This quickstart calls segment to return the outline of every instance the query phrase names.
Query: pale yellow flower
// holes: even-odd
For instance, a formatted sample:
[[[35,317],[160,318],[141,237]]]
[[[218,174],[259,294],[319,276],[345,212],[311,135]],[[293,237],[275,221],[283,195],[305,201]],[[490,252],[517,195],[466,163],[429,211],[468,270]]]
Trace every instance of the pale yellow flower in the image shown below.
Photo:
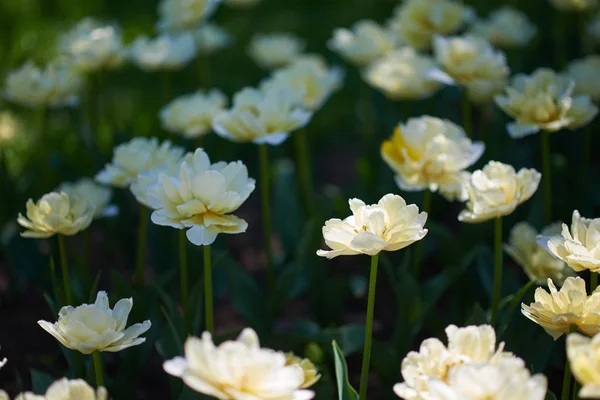
[[[212,127],[212,123],[216,114],[225,109],[227,103],[227,99],[221,91],[214,89],[207,92],[201,91],[191,94],[178,97],[162,109],[159,115],[163,128],[171,132],[180,134],[184,137],[189,138],[196,138],[209,133]]]
[[[577,330],[589,336],[595,335],[600,332],[600,286],[589,297],[587,294],[585,281],[579,277],[569,277],[565,281],[559,292],[550,278],[548,284],[550,294],[540,287],[535,290],[534,301],[531,305],[522,304],[522,314],[539,325],[556,340],[564,334],[569,332],[571,326],[576,326]]]
[[[164,163],[173,160],[180,160],[184,152],[183,148],[173,146],[169,141],[165,141],[160,144],[156,138],[145,138],[139,137],[131,140],[118,146],[114,149],[113,157],[111,163],[106,164],[105,168],[96,175],[95,180],[101,183],[118,187],[127,187],[133,183],[140,174]]]
[[[25,392],[16,397],[15,400],[105,400],[109,397],[106,390],[103,386],[95,390],[82,379],[75,379],[71,380],[64,378],[53,382],[48,388],[46,392],[43,396],[34,394],[30,392]]]
[[[342,220],[338,219],[327,220],[322,230],[324,241],[332,250],[318,250],[317,255],[330,259],[338,256],[347,255],[367,254],[373,256],[382,251],[396,251],[406,247],[417,241],[421,240],[429,231],[423,228],[428,216],[426,212],[419,213],[418,207],[414,204],[408,205],[400,195],[386,194],[377,204],[369,205],[358,199],[350,199],[349,204],[353,215]]]
[[[429,76],[429,71],[433,70],[436,66],[432,58],[428,56],[420,54],[410,47],[403,47],[392,52],[373,63],[364,70],[362,74],[364,80],[372,86],[380,90],[389,98],[393,100],[409,100],[429,98],[439,91],[443,84],[437,80],[433,79]]]
[[[221,0],[161,0],[158,7],[159,19],[157,26],[160,31],[165,32],[178,32],[188,30],[196,27],[203,21],[209,18],[214,13]]]
[[[146,36],[139,36],[130,47],[129,54],[131,61],[144,71],[171,70],[180,70],[193,59],[197,56],[198,48],[194,36],[188,32],[176,35],[164,34],[153,39]]]
[[[526,222],[520,222],[513,227],[510,233],[509,239],[509,243],[504,245],[504,250],[519,264],[530,279],[535,281],[538,285],[545,285],[549,278],[561,286],[567,277],[575,275],[573,271],[562,261],[554,257],[545,247],[538,244],[537,240],[538,232],[530,225]],[[553,224],[542,230],[541,235],[551,235],[560,232],[559,224]]]
[[[592,219],[582,218],[577,210],[574,210],[572,218],[571,230],[566,224],[562,224],[562,231],[555,236],[550,237],[546,236],[539,239],[541,244],[547,247],[554,256],[568,264],[572,269],[578,272],[586,270],[590,270],[593,273],[600,273],[600,219]]]
[[[570,333],[567,338],[566,349],[569,362],[572,373],[582,386],[578,394],[580,398],[600,398],[600,334],[597,334],[591,339],[577,333]]]
[[[595,117],[598,111],[597,107],[593,105],[588,96],[582,95],[573,95],[574,82],[565,77],[559,75],[549,69],[539,68],[530,76],[522,74],[515,75],[510,86],[507,86],[505,95],[499,95],[495,97],[496,104],[517,121],[507,124],[508,133],[514,138],[518,138],[539,132],[540,130],[550,132],[557,131],[565,128],[571,130],[579,128],[585,125]]]
[[[76,182],[67,182],[63,183],[58,187],[57,192],[64,192],[71,198],[77,198],[80,200],[85,200],[90,206],[94,208],[94,218],[99,218],[107,216],[115,216],[117,209],[115,206],[111,206],[110,203],[112,196],[112,190],[104,186],[100,186],[90,178],[83,178]]]
[[[142,343],[147,339],[138,337],[150,329],[151,325],[149,320],[135,324],[126,329],[127,320],[133,305],[133,299],[121,299],[115,305],[114,309],[109,309],[109,301],[106,292],[99,291],[94,304],[84,304],[77,307],[67,306],[61,308],[59,312],[59,318],[57,322],[53,323],[41,320],[37,323],[66,347],[72,350],[76,350],[84,354],[90,354],[95,351],[117,352]]]
[[[48,238],[56,234],[71,236],[89,227],[95,214],[95,210],[85,199],[71,198],[65,193],[52,192],[45,195],[35,204],[31,198],[26,202],[26,217],[19,213],[17,222],[27,230],[21,233],[21,237],[32,238]]]
[[[255,6],[262,1],[260,0],[223,0],[223,3],[228,6],[234,8],[249,8]]]
[[[184,347],[185,357],[177,357],[164,363],[164,370],[169,374],[181,378],[187,386],[198,392],[223,400],[247,400],[251,399],[272,400],[308,400],[314,397],[314,392],[301,388],[306,376],[299,365],[287,365],[285,353],[260,347],[258,336],[252,329],[246,328],[235,341],[225,341],[216,347],[209,332],[204,332],[201,338],[191,337],[187,339]]]
[[[448,340],[447,346],[437,338],[431,338],[423,341],[418,352],[414,351],[409,352],[402,362],[401,371],[404,382],[395,384],[393,389],[396,395],[407,400],[435,399],[428,394],[428,382],[433,379],[438,379],[442,381],[447,381],[449,373],[454,367],[465,364],[493,364],[506,360],[514,364],[522,364],[521,360],[517,358],[511,353],[504,351],[504,342],[497,344],[494,328],[488,325],[470,326],[460,328],[454,325],[450,325],[445,330]]]
[[[409,191],[429,190],[433,192],[440,191],[443,196],[450,200],[458,199],[465,200],[464,184],[469,175],[465,170],[479,159],[486,146],[481,142],[472,142],[466,135],[462,128],[450,121],[428,116],[409,119],[406,124],[398,124],[391,139],[384,142],[381,147],[381,154],[384,160],[396,174],[396,183],[402,190]]]
[[[448,84],[457,84],[465,87],[469,99],[476,103],[483,103],[490,102],[494,96],[502,92],[506,85],[509,72],[505,55],[502,51],[493,48],[489,42],[484,39],[475,36],[465,35],[466,36],[449,37],[435,36],[433,43],[433,49],[436,60],[441,65],[443,70],[433,70],[431,77]]]
[[[59,46],[61,50],[65,55],[69,56],[72,63],[77,69],[84,71],[93,71],[101,69],[110,69],[115,68],[121,65],[125,58],[126,53],[122,41],[122,35],[118,26],[110,24],[105,24],[93,18],[87,18],[83,19],[69,31],[61,36],[59,42]]]
[[[72,106],[77,105],[79,101],[79,96],[82,86],[82,81],[81,77],[75,70],[72,65],[61,63],[50,63],[41,69],[31,62],[27,62],[20,68],[9,73],[6,78],[3,93],[5,98],[12,102],[25,106],[32,107],[49,107]]]
[[[8,111],[0,111],[0,146],[1,146],[12,141],[15,137],[21,130],[21,126],[20,122],[14,114]]]
[[[458,219],[463,222],[472,223],[477,223],[511,214],[517,206],[529,199],[537,190],[542,175],[534,169],[522,169],[517,173],[512,166],[491,160],[482,170],[478,170],[472,173],[466,185],[468,195],[467,208],[459,214]]]
[[[395,9],[394,15],[390,21],[390,28],[398,35],[401,42],[417,49],[430,49],[434,35],[448,35],[457,32],[463,25],[469,16],[469,9],[464,6],[461,2],[449,0],[406,0]]]
[[[331,50],[336,52],[353,64],[360,66],[368,64],[385,55],[395,48],[396,44],[396,40],[390,31],[382,27],[372,20],[361,20],[354,24],[351,29],[339,28],[335,30],[332,39],[329,40],[328,46]]]
[[[509,6],[503,6],[490,14],[489,18],[480,20],[474,22],[469,31],[473,35],[481,37],[487,40],[494,46],[499,48],[508,49],[524,47],[531,41],[537,30],[534,24],[528,18],[526,14],[516,9]]]
[[[161,174],[170,175],[176,175],[179,171],[181,162],[185,159],[191,159],[189,154],[182,158],[178,158],[170,159],[163,163],[139,174],[135,180],[130,184],[130,190],[139,203],[149,208],[152,208],[150,199],[148,197],[150,193],[149,189],[151,187],[159,182],[159,178]]]
[[[10,400],[9,396],[8,395],[5,391],[0,389],[0,400]]]
[[[257,34],[251,40],[248,49],[248,53],[252,60],[261,67],[266,69],[270,69],[284,66],[290,63],[301,54],[304,49],[305,45],[303,41],[294,35],[287,33],[273,33],[271,34]]]
[[[182,162],[178,174],[168,175],[164,173],[160,174],[156,185],[150,186],[147,196],[151,208],[155,209],[151,216],[152,222],[158,225],[169,226],[179,229],[187,229],[186,236],[194,245],[211,245],[219,233],[233,234],[245,232],[248,226],[247,222],[231,213],[237,210],[245,201],[255,188],[255,181],[248,177],[247,167],[241,161],[228,163],[222,162],[211,164],[208,155],[201,149],[197,149],[193,155]]]
[[[286,365],[296,365],[300,367],[303,371],[304,375],[304,380],[300,388],[302,389],[306,389],[312,386],[321,378],[321,374],[319,374],[314,364],[307,358],[301,358],[296,356],[292,353],[286,353]]]
[[[583,12],[588,11],[594,8],[598,5],[598,0],[550,0],[550,3],[556,8],[563,11],[572,11]]]
[[[213,120],[213,129],[220,137],[236,142],[252,142],[258,144],[278,145],[284,142],[292,131],[296,130],[306,125],[312,116],[312,114],[296,106],[296,99],[291,91],[286,87],[275,87],[263,91],[252,88],[245,88],[234,95],[232,108],[218,113]]]
[[[597,78],[597,74],[600,69],[600,56],[596,55],[590,55],[583,58],[571,61],[568,65],[565,73],[567,77],[575,82],[575,87],[573,93],[576,95],[585,95],[590,97],[595,102],[600,102],[600,82]]]
[[[193,33],[197,43],[199,54],[212,54],[230,45],[233,40],[232,36],[220,26],[211,22],[207,22],[200,25]]]

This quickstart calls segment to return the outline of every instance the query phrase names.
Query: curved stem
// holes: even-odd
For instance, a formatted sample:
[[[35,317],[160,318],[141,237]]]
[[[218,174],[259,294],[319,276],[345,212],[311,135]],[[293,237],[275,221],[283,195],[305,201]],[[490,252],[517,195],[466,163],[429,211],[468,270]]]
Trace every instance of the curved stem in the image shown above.
[[[462,118],[463,129],[468,137],[472,138],[473,134],[472,129],[472,111],[471,106],[466,90],[463,89],[461,102]]]
[[[552,221],[552,202],[551,169],[551,157],[550,138],[550,134],[546,132],[542,132],[541,135],[542,157],[542,177],[543,183],[544,205],[544,220],[546,224],[550,224]]]
[[[187,237],[184,229],[179,229],[179,255],[180,277],[181,304],[184,323],[184,336],[187,336],[191,332],[190,313],[189,314],[188,300],[189,296],[188,291],[188,275],[187,252]]]
[[[270,174],[269,157],[267,145],[261,144],[259,147],[260,169],[260,177],[262,214],[263,234],[264,247],[267,260],[267,279],[269,290],[273,289],[274,281],[273,258],[271,244],[271,226],[270,193]]]
[[[66,301],[68,305],[73,305],[73,297],[70,278],[68,262],[66,252],[65,240],[63,235],[59,234],[58,237],[58,241],[61,265],[65,295]]]
[[[102,362],[101,357],[101,353],[95,350],[92,354],[93,361],[96,379],[96,386],[99,387],[104,386],[104,378]]]
[[[420,241],[416,243],[415,248],[413,264],[413,270],[415,277],[418,277],[419,271],[421,267],[421,264],[424,247],[424,240],[420,240]],[[423,194],[423,202],[421,207],[421,211],[429,213],[431,208],[432,194],[430,190],[426,189]]]
[[[138,233],[137,256],[136,263],[135,282],[137,286],[142,286],[144,281],[145,258],[147,239],[148,214],[148,210],[145,206],[141,205],[140,212],[139,229]]]
[[[314,211],[312,174],[310,164],[310,156],[308,146],[307,130],[303,129],[291,134],[294,136],[296,155],[296,162],[298,169],[300,189],[302,200],[308,216],[311,217]]]
[[[502,248],[502,217],[497,217],[494,222],[495,229],[494,240],[495,243],[494,248],[494,270],[493,293],[492,300],[491,321],[491,325],[495,326],[498,316],[501,293],[502,273],[502,261],[503,257]]]
[[[565,368],[563,378],[561,400],[569,400],[569,396],[571,383],[571,374],[569,362],[568,358],[566,358],[565,363]],[[570,329],[570,333],[577,332],[577,325],[571,325]]]
[[[371,257],[370,277],[369,284],[368,300],[366,322],[365,340],[361,373],[360,386],[360,391],[359,400],[367,400],[367,395],[369,371],[372,339],[372,332],[374,312],[376,288],[378,261],[379,256],[378,254]]]
[[[213,298],[212,274],[211,253],[211,247],[205,244],[204,248],[204,252],[203,256],[204,260],[204,276],[205,298],[205,330],[212,334],[214,333]]]

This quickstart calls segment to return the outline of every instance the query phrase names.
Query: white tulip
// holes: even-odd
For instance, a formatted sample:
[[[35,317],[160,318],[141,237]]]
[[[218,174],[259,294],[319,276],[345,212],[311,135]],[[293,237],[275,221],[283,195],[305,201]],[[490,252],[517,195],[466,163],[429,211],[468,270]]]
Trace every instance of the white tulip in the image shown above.
[[[171,70],[179,70],[197,56],[198,48],[194,36],[188,32],[176,35],[164,34],[153,39],[146,36],[141,36],[136,39],[130,47],[129,54],[131,61],[144,71]]]
[[[361,20],[354,24],[352,29],[339,28],[334,31],[333,38],[329,40],[328,47],[333,51],[337,52],[350,62],[358,66],[362,66],[372,62],[394,49],[396,45],[396,40],[390,32],[372,20]]]
[[[191,94],[178,97],[162,109],[159,115],[163,128],[171,132],[178,133],[187,138],[197,138],[210,132],[215,115],[224,110],[227,104],[227,99],[221,91],[217,90],[211,90],[207,92],[201,91]]]
[[[487,40],[493,45],[499,48],[509,49],[523,47],[529,43],[535,34],[537,29],[530,21],[525,13],[509,6],[504,6],[492,12],[488,19],[476,21],[471,27],[469,33],[483,38]]]
[[[207,22],[200,25],[193,33],[197,43],[199,53],[210,55],[230,45],[233,40],[232,36],[220,26],[214,23]]]
[[[290,63],[301,54],[304,49],[305,45],[303,41],[294,35],[287,33],[273,33],[271,34],[258,34],[253,37],[248,48],[248,54],[255,63],[261,67],[266,69],[270,69],[284,66]]]
[[[597,73],[600,69],[600,56],[596,55],[590,55],[583,58],[574,60],[569,63],[565,72],[566,77],[574,81],[575,85],[573,93],[576,95],[581,95],[588,96],[595,102],[600,102],[600,82],[597,78]]]
[[[158,30],[162,32],[178,32],[188,30],[197,26],[202,22],[210,17],[216,10],[222,0],[161,0],[158,7],[159,19],[157,26]]]
[[[63,378],[51,384],[44,395],[36,395],[31,392],[26,392],[22,393],[15,398],[15,400],[106,400],[108,397],[107,391],[103,386],[95,390],[88,383],[81,379],[76,379],[70,380],[66,378]],[[0,400],[4,400],[2,396],[0,391]],[[8,400],[8,396],[4,399]]]
[[[593,338],[589,338],[577,333],[568,334],[566,346],[567,355],[572,373],[582,386],[578,394],[579,398],[600,398],[600,334],[596,334]]]
[[[118,208],[115,205],[111,206],[110,203],[112,196],[112,190],[104,186],[100,186],[90,178],[83,178],[76,182],[66,182],[61,184],[57,190],[57,192],[64,192],[71,198],[77,198],[81,200],[85,200],[89,205],[94,208],[94,218],[113,216],[118,212]]]

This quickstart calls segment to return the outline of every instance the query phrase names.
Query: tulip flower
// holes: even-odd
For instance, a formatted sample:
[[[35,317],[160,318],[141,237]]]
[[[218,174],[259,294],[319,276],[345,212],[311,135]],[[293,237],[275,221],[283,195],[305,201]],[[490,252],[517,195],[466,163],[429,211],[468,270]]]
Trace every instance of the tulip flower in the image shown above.
[[[353,64],[360,66],[366,65],[374,61],[392,51],[396,46],[396,40],[389,30],[382,27],[375,22],[370,20],[361,20],[354,24],[352,29],[339,28],[335,30],[332,39],[329,40],[328,45],[329,49],[336,52]]]
[[[233,39],[231,35],[219,25],[209,22],[207,22],[200,25],[193,33],[197,43],[199,53],[205,55],[210,55],[228,46],[232,43]]]
[[[581,385],[581,389],[578,394],[579,397],[584,399],[589,398],[600,398],[600,335],[596,334],[593,338],[589,338],[577,333],[568,334],[566,346],[568,361],[573,374],[577,380]]]
[[[84,178],[75,182],[66,182],[61,184],[56,191],[66,193],[71,198],[75,198],[86,201],[88,205],[94,209],[94,217],[95,219],[104,217],[113,216],[118,212],[118,208],[110,203],[112,196],[112,189],[99,185],[90,178]]]
[[[221,0],[161,0],[158,7],[159,19],[157,26],[158,30],[162,32],[176,32],[185,31],[198,26],[202,22],[207,19],[215,12]]]
[[[488,18],[475,21],[470,28],[469,33],[475,36],[478,36],[488,41],[495,47],[505,49],[521,48],[529,44],[534,36],[537,30],[525,13],[509,6],[503,6],[490,13]]]
[[[36,395],[31,392],[25,392],[16,397],[16,400],[107,400],[108,394],[104,387],[99,387],[95,390],[85,381],[81,379],[76,379],[70,380],[66,378],[63,378],[54,382],[49,386],[44,395]],[[2,396],[2,391],[0,391],[0,400],[9,399],[7,395],[4,399]]]
[[[164,34],[153,39],[146,36],[139,36],[130,47],[129,54],[131,61],[141,69],[145,71],[172,70],[180,70],[193,59],[196,57],[198,50],[194,36],[188,32],[180,34]]]
[[[287,33],[274,33],[270,34],[258,34],[253,37],[247,50],[250,57],[256,64],[265,69],[269,69],[281,67],[290,63],[301,54],[304,49],[305,45],[303,41],[294,35]]]

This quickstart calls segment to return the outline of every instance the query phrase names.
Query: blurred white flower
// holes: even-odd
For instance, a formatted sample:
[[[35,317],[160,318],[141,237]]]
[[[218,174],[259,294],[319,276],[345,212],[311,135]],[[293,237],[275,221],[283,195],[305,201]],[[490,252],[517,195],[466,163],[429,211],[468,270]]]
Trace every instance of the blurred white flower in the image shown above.
[[[600,80],[597,79],[597,74],[600,69],[600,55],[590,55],[580,59],[572,60],[567,66],[565,73],[567,77],[575,82],[575,85],[573,93],[576,95],[583,95],[588,96],[595,102],[600,102]]]
[[[20,122],[14,114],[8,111],[0,111],[0,147],[3,145],[12,141],[21,130],[22,128]]]
[[[214,118],[220,111],[224,110],[227,104],[227,99],[221,91],[215,89],[208,91],[199,91],[195,93],[178,97],[162,109],[159,114],[161,122],[163,128],[171,132],[180,134],[184,137],[189,138],[197,138],[210,132]]]
[[[233,40],[232,36],[220,26],[211,22],[207,22],[200,25],[193,33],[197,43],[198,51],[201,54],[212,54],[230,45]]]
[[[398,124],[391,139],[384,141],[381,147],[381,154],[384,160],[396,174],[396,182],[401,189],[407,191],[415,191],[428,190],[435,192],[439,190],[443,196],[450,200],[466,200],[466,193],[464,189],[464,184],[470,174],[465,170],[480,158],[485,148],[483,142],[472,142],[466,135],[462,128],[450,121],[428,116],[409,119],[406,124]]]
[[[59,46],[61,51],[70,58],[71,61],[76,68],[83,71],[93,71],[101,69],[111,69],[121,65],[125,57],[126,53],[122,43],[122,37],[121,32],[118,26],[110,24],[105,24],[93,18],[88,17],[83,19],[69,31],[62,35],[59,40]]]
[[[342,220],[338,219],[331,219],[327,221],[322,229],[324,240],[331,250],[318,250],[317,255],[331,259],[338,256],[347,255],[367,254],[373,256],[382,251],[396,251],[402,249],[423,238],[429,230],[423,228],[428,216],[426,212],[419,213],[418,207],[414,204],[408,205],[400,195],[386,194],[377,204],[369,205],[358,199],[350,199],[349,204],[353,215]]]
[[[391,20],[389,21],[390,27],[398,36],[401,42],[414,48],[419,49],[430,49],[434,35],[448,35],[457,32],[468,18],[471,11],[460,2],[449,0],[406,0],[398,5]]]
[[[457,84],[465,87],[470,100],[476,103],[483,103],[490,102],[494,96],[502,92],[507,83],[509,72],[505,55],[502,51],[494,49],[488,41],[478,37],[466,35],[465,36],[449,37],[434,36],[433,44],[434,56],[444,70],[431,70],[431,77],[448,84]]]
[[[79,94],[82,88],[82,80],[80,75],[75,70],[72,65],[59,62],[50,63],[42,69],[29,61],[20,68],[16,70],[9,72],[6,78],[3,93],[6,99],[17,104],[29,107],[50,107],[73,106],[77,105],[79,101]]]
[[[95,214],[94,208],[85,199],[71,198],[65,193],[52,192],[45,195],[35,204],[31,198],[26,202],[26,218],[20,212],[16,221],[27,230],[21,233],[21,237],[32,238],[48,238],[56,234],[71,236],[89,227]]]
[[[112,192],[111,188],[99,185],[90,178],[83,178],[76,182],[67,182],[63,183],[58,187],[57,192],[65,192],[71,199],[76,198],[80,200],[85,200],[90,206],[94,208],[94,218],[98,218],[110,216],[114,216],[118,209],[113,204],[111,207],[110,203],[112,196]]]
[[[494,46],[499,48],[508,49],[523,47],[530,43],[537,30],[534,24],[528,18],[526,14],[510,6],[503,6],[490,13],[489,18],[475,21],[470,28],[469,33],[473,35],[481,37],[489,42]]]
[[[514,76],[511,85],[506,87],[506,94],[494,97],[497,105],[517,121],[507,124],[508,133],[514,138],[519,138],[542,131],[552,132],[565,128],[573,130],[585,125],[595,117],[598,111],[597,107],[591,102],[588,96],[581,95],[573,96],[574,82],[567,78],[559,75],[550,69],[540,68],[531,75],[518,74]]]
[[[526,222],[520,222],[514,226],[511,230],[509,238],[509,243],[504,245],[504,250],[519,264],[530,279],[535,281],[538,285],[546,285],[548,278],[561,285],[567,277],[575,275],[573,271],[562,261],[554,257],[545,247],[538,244],[537,240],[538,232],[530,225]],[[555,223],[543,229],[541,235],[549,235],[560,232],[560,228],[559,224]]]
[[[159,143],[157,138],[148,138],[138,137],[118,146],[114,149],[113,156],[111,163],[106,164],[105,168],[96,175],[95,180],[101,183],[117,187],[127,187],[135,181],[140,173],[162,164],[170,160],[180,160],[184,152],[183,148],[172,146],[171,142],[166,141]]]
[[[126,329],[125,328],[129,314],[133,306],[132,298],[119,300],[115,305],[114,309],[109,309],[109,301],[106,292],[100,290],[94,304],[83,304],[75,308],[71,306],[62,307],[59,312],[59,319],[55,324],[41,320],[37,323],[67,348],[78,351],[84,354],[90,354],[95,351],[117,352],[142,343],[147,339],[138,337],[150,329],[151,325],[149,320],[135,324]]]
[[[477,223],[511,214],[517,206],[529,199],[537,189],[542,175],[534,169],[522,169],[517,173],[512,166],[491,160],[483,169],[473,172],[467,183],[468,202],[465,210],[461,211],[458,217],[460,222]]]
[[[95,389],[90,386],[83,379],[76,379],[70,380],[66,378],[63,378],[51,384],[44,395],[36,395],[31,392],[25,392],[16,397],[15,400],[106,400],[108,396],[106,389],[102,387]],[[2,400],[2,396],[0,394],[0,400]],[[9,400],[7,396],[5,400]]]
[[[139,174],[135,180],[131,183],[130,190],[139,203],[149,208],[152,208],[150,200],[148,196],[150,187],[157,184],[159,181],[160,174],[170,175],[174,175],[178,173],[180,164],[183,160],[183,159],[171,159],[161,164]]]
[[[408,47],[404,47],[394,51],[383,57],[377,60],[366,68],[362,74],[364,80],[372,86],[380,90],[389,98],[393,100],[410,100],[427,98],[432,96],[443,86],[438,80],[432,79],[429,75],[429,71],[435,68],[436,65],[431,57],[420,54],[412,48]]]
[[[299,365],[287,365],[285,353],[261,347],[256,332],[246,327],[235,341],[225,341],[216,347],[209,332],[204,332],[201,338],[191,337],[185,341],[185,357],[177,357],[164,363],[163,367],[168,374],[182,378],[185,384],[196,391],[219,399],[242,400],[256,399],[267,400],[308,400],[314,398],[314,392],[301,389],[304,379],[304,372]]]
[[[262,91],[252,88],[245,88],[234,95],[232,108],[217,114],[213,120],[213,129],[220,137],[236,142],[252,142],[258,144],[278,145],[285,141],[291,132],[305,126],[313,114],[295,106],[293,93],[289,89],[277,87],[269,90]]]
[[[146,36],[139,36],[130,47],[129,54],[131,61],[144,71],[169,70],[179,70],[197,56],[198,48],[194,36],[188,32],[176,35],[164,34],[153,39]]]
[[[230,7],[235,8],[249,8],[254,6],[258,4],[262,0],[223,0],[224,4]]]
[[[255,63],[261,67],[266,69],[270,69],[284,66],[290,63],[300,55],[304,49],[305,45],[303,41],[294,35],[287,33],[273,33],[271,34],[256,34],[251,40],[248,49],[248,54]]]
[[[597,334],[591,339],[577,333],[568,334],[566,346],[567,355],[572,373],[582,386],[578,394],[579,398],[600,398],[600,334]]]
[[[598,0],[550,0],[550,3],[556,8],[563,11],[574,11],[581,12],[588,11],[594,8],[598,5]]]
[[[248,177],[248,172],[246,167],[241,161],[228,163],[222,162],[211,164],[208,155],[201,149],[197,149],[192,157],[187,157],[180,165],[179,174],[168,175],[164,173],[159,175],[158,183],[149,187],[147,197],[151,207],[155,210],[152,214],[151,219],[156,225],[169,226],[179,229],[187,229],[186,236],[194,245],[209,245],[213,243],[219,233],[235,234],[245,232],[248,226],[247,222],[231,213],[237,210],[245,201],[255,188],[255,181]]]
[[[159,20],[157,24],[158,30],[162,32],[176,32],[185,31],[194,28],[203,21],[211,17],[222,0],[161,0],[158,7]]]
[[[332,37],[328,42],[329,49],[338,53],[350,62],[356,65],[361,66],[368,64],[385,55],[395,48],[396,44],[396,40],[390,31],[371,20],[361,20],[353,25],[351,29],[341,28],[335,29]]]

